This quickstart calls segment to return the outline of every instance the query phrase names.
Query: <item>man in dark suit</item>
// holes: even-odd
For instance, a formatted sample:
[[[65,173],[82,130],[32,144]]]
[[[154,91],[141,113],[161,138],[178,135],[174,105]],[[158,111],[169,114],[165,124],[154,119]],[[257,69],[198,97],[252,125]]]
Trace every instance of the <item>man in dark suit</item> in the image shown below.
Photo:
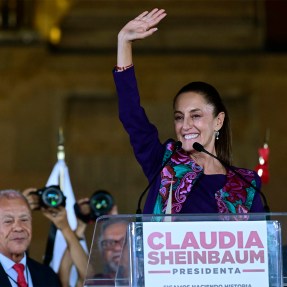
[[[57,274],[49,267],[37,262],[26,255],[26,251],[30,244],[32,236],[32,219],[30,207],[25,197],[20,192],[13,190],[1,190],[0,193],[0,287],[60,287],[61,285]],[[22,270],[20,272],[17,267]]]

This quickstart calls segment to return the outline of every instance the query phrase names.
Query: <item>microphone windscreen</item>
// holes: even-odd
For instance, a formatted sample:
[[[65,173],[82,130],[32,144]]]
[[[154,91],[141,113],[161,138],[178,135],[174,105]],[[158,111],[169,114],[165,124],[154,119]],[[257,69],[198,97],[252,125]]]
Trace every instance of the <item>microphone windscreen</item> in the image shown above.
[[[193,148],[197,151],[200,152],[204,151],[204,148],[200,143],[196,142],[193,144]]]

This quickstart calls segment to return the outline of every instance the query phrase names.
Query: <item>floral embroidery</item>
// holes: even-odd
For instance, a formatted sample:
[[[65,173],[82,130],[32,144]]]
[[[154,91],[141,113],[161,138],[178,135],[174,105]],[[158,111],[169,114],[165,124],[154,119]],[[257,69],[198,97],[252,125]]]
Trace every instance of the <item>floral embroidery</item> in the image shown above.
[[[178,150],[172,157],[170,161],[163,169],[161,173],[161,183],[159,193],[155,210],[161,209],[163,214],[165,212],[171,185],[172,183],[172,213],[179,213],[188,195],[191,191],[194,184],[203,172],[203,169],[192,160],[183,150]],[[240,214],[248,213],[251,207],[255,192],[253,188],[249,186],[243,181],[233,172],[229,170],[227,173],[227,182],[225,186],[215,193],[215,198],[218,208],[219,213],[242,213]],[[255,186],[254,172],[250,170],[239,168],[236,170]],[[168,158],[173,151],[175,142],[171,142],[167,144],[163,162]]]
[[[248,213],[251,207],[252,203],[255,193],[255,189],[249,186],[246,182],[241,180],[234,172],[229,170],[227,174],[227,182],[225,186],[221,190],[217,191],[215,197],[217,202],[219,213],[226,213],[226,210],[231,213]],[[256,183],[254,179],[254,175],[252,171],[244,169],[237,169],[237,171],[256,187]]]
[[[178,150],[171,159],[171,160],[163,169],[161,173],[161,184],[159,192],[162,199],[163,206],[162,211],[165,212],[170,188],[172,183],[172,213],[178,213],[181,211],[183,204],[192,188],[193,185],[199,174],[202,173],[202,168],[195,163],[183,150]],[[174,142],[166,144],[168,145],[166,151],[163,162],[170,155],[174,147]]]
[[[162,186],[160,189],[160,193],[164,201],[166,201],[168,198],[170,187],[171,183],[173,186],[175,183],[175,171],[169,166],[165,166],[167,167],[164,167],[161,174],[162,174],[162,178],[161,183],[162,181]]]

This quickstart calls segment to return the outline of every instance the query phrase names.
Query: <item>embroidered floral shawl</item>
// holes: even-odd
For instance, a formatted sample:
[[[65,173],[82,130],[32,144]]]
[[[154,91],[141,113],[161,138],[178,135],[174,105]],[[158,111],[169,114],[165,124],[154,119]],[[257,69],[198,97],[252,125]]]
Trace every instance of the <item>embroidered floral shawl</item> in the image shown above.
[[[183,205],[193,186],[203,172],[203,168],[198,165],[181,149],[174,154],[168,164],[163,169],[161,173],[161,184],[154,210],[154,214],[161,214],[165,212],[171,186],[172,184],[172,213],[180,213]],[[215,193],[215,198],[218,208],[218,213],[246,213],[250,210],[255,193],[255,189],[251,187],[244,181],[238,177],[235,173],[228,169],[227,174],[227,181],[223,188],[219,190]],[[251,183],[256,187],[254,172],[250,170],[237,168],[237,172],[241,174]],[[174,141],[167,144],[163,160],[170,156],[174,148]]]

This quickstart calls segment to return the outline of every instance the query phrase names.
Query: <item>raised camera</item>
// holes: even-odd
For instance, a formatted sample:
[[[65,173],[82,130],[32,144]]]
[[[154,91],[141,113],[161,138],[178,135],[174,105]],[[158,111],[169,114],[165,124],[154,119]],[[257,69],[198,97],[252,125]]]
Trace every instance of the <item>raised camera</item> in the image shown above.
[[[39,201],[40,207],[53,207],[53,208],[61,206],[65,206],[66,197],[64,195],[59,186],[55,185],[51,185],[51,186],[44,187],[33,192],[31,193],[38,195],[40,200]]]
[[[114,200],[111,194],[108,192],[104,190],[96,190],[98,191],[94,192],[90,199],[88,203],[90,207],[91,212],[88,214],[83,214],[80,209],[79,205],[76,202],[74,206],[76,216],[84,222],[88,223],[89,222],[94,221],[100,216],[108,214],[111,210],[114,205]]]

